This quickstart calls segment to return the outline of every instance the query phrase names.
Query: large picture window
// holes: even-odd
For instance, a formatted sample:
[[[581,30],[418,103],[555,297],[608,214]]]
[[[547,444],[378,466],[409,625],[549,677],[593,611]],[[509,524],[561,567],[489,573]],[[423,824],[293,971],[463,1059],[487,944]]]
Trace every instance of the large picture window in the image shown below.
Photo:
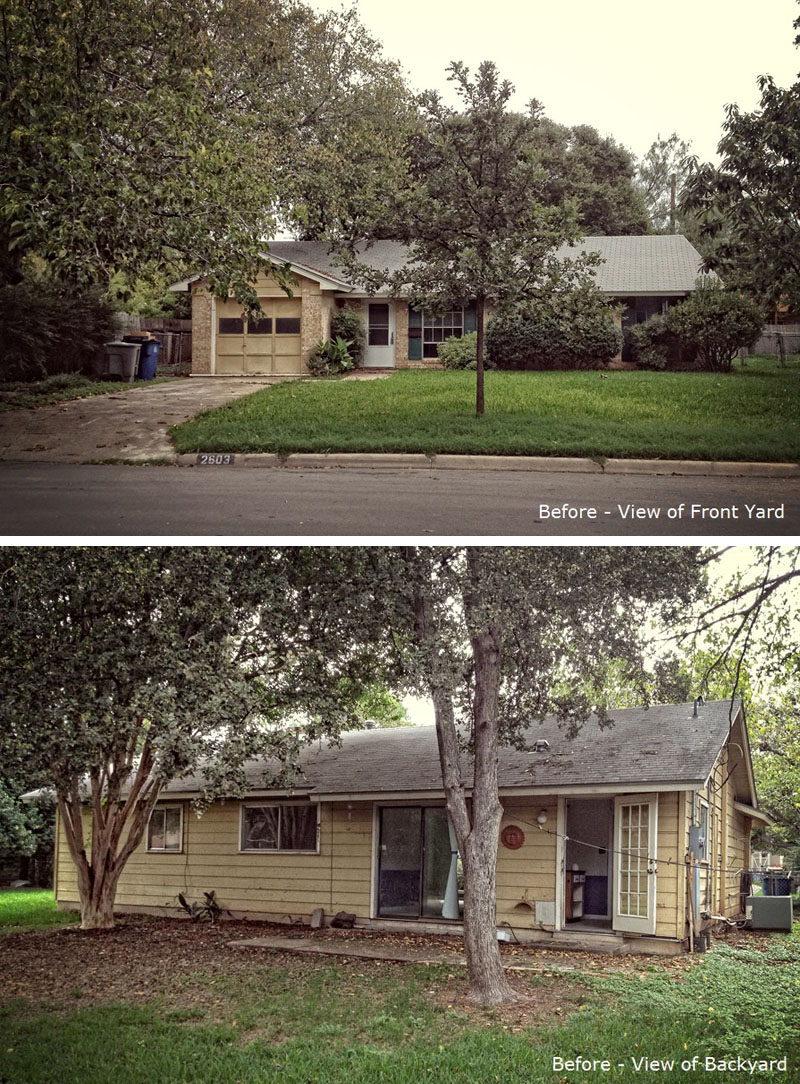
[[[241,851],[317,851],[317,805],[286,804],[282,805],[246,805],[241,808],[240,847]]]
[[[182,806],[158,806],[153,810],[148,824],[147,851],[164,852],[180,852],[182,848]]]

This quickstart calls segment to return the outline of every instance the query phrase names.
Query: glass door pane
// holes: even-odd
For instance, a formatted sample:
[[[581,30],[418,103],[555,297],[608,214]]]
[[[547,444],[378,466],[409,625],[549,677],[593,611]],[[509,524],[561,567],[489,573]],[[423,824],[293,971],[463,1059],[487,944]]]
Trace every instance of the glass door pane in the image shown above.
[[[422,915],[426,917],[442,917],[445,893],[451,862],[451,849],[447,813],[443,808],[425,808],[424,813],[424,852],[422,902]]]
[[[401,916],[418,917],[420,913],[420,900],[422,853],[422,809],[417,808],[383,808],[380,812],[380,833],[378,911],[379,916]]]

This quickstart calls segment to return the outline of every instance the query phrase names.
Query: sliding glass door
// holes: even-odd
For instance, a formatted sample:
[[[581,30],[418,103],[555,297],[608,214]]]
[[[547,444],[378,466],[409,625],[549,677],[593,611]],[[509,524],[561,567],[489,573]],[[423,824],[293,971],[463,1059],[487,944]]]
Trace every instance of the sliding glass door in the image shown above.
[[[455,858],[446,810],[439,807],[385,807],[380,810],[379,839],[378,917],[443,917],[448,883],[455,875]],[[444,917],[458,917],[455,913]]]

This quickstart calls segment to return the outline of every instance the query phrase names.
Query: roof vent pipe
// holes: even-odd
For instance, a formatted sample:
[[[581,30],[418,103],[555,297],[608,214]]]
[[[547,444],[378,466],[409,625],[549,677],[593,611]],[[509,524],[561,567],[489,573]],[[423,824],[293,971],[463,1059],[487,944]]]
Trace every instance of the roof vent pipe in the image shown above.
[[[698,717],[698,708],[703,707],[705,701],[702,695],[699,695],[694,701],[693,713],[693,717]]]

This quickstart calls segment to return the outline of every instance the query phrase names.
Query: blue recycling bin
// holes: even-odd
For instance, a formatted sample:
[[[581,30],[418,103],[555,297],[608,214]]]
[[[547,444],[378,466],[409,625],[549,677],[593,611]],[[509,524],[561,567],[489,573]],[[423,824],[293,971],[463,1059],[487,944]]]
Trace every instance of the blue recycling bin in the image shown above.
[[[158,340],[140,335],[127,335],[122,338],[127,342],[134,342],[140,345],[140,351],[138,371],[138,380],[152,380],[156,377],[158,359],[162,345]]]

